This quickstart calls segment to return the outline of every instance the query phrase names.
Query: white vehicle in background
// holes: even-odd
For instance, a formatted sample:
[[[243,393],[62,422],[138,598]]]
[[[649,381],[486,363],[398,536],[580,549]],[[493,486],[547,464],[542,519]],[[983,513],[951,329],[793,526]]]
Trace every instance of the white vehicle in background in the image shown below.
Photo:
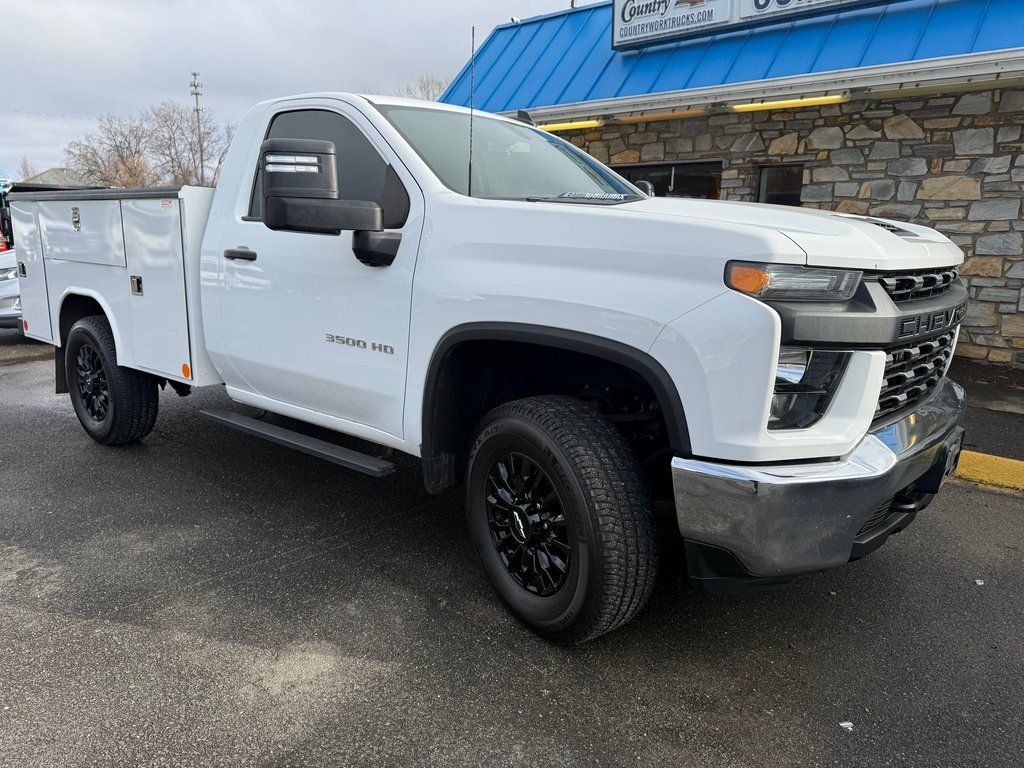
[[[911,522],[931,501],[956,464],[962,439],[963,390],[946,378],[968,294],[957,272],[963,254],[946,236],[911,224],[793,208],[698,200],[652,198],[565,141],[520,122],[436,104],[332,93],[267,101],[254,107],[239,124],[217,188],[25,193],[12,198],[27,336],[56,345],[56,391],[68,392],[82,426],[95,441],[111,446],[144,439],[156,422],[161,385],[186,395],[193,387],[220,386],[236,401],[420,457],[429,492],[465,486],[468,526],[490,579],[512,612],[535,632],[562,643],[587,640],[629,621],[649,599],[660,561],[654,510],[673,509],[692,581],[713,592],[766,588],[864,556]],[[395,471],[392,462],[237,413],[220,410],[207,414],[224,424],[381,478]]]
[[[17,259],[13,250],[0,251],[0,328],[19,328],[21,324],[21,306]]]
[[[17,260],[13,247],[13,234],[5,194],[7,185],[0,189],[0,328],[19,328],[21,324],[21,307]]]

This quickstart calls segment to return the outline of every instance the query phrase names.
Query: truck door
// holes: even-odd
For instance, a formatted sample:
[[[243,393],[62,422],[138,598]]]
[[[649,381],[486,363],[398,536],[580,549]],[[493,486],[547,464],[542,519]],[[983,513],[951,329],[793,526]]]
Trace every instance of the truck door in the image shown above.
[[[352,232],[342,232],[339,236],[269,230],[262,222],[260,173],[257,160],[248,214],[225,225],[221,243],[223,252],[220,308],[224,350],[242,381],[227,384],[291,406],[297,406],[402,437],[412,283],[423,216],[422,193],[397,157],[367,119],[351,106],[325,99],[323,108],[280,111],[271,120],[267,138],[332,140],[336,148],[340,194],[344,199],[377,201],[383,207],[385,229],[403,234],[397,256],[389,267],[368,267],[356,259],[352,247]],[[239,250],[253,254],[239,259]]]

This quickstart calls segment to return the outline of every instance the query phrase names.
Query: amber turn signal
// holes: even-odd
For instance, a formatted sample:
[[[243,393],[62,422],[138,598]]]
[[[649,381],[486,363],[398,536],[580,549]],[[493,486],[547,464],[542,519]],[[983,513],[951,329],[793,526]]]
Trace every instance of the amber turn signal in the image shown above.
[[[733,262],[728,265],[726,273],[726,284],[736,290],[753,295],[757,295],[769,285],[769,275],[767,270],[761,265],[738,263]]]

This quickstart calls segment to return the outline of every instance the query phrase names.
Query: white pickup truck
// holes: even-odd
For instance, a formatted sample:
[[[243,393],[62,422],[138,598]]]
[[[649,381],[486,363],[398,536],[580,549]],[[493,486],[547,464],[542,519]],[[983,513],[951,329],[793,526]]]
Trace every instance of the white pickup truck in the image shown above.
[[[963,255],[945,236],[916,225],[793,208],[726,202],[652,198],[565,141],[515,120],[413,101],[330,93],[267,101],[251,109],[238,126],[218,187],[22,194],[12,196],[26,335],[56,345],[56,391],[67,393],[87,434],[106,446],[141,440],[154,428],[162,385],[184,395],[195,387],[222,385],[232,400],[420,457],[428,491],[465,487],[469,531],[496,590],[515,615],[538,634],[564,643],[590,639],[631,619],[649,598],[658,568],[657,512],[673,509],[692,581],[713,593],[764,588],[862,557],[914,520],[955,466],[962,438],[963,390],[946,377],[968,296],[957,270]],[[391,462],[240,414],[215,410],[218,421],[379,477],[394,471]]]

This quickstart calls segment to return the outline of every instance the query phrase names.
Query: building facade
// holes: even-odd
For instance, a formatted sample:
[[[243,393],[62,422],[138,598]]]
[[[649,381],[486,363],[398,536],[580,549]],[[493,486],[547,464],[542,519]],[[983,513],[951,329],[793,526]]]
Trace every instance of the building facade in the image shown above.
[[[812,207],[924,224],[945,233],[965,251],[962,271],[972,297],[957,352],[961,356],[1024,369],[1024,47],[1024,10],[1005,7],[1017,21],[1018,46],[1005,47],[1009,39],[994,34],[991,51],[952,49],[946,57],[913,58],[899,44],[914,39],[916,52],[937,53],[950,44],[950,30],[934,23],[937,13],[957,21],[957,41],[969,33],[975,50],[986,42],[982,32],[993,25],[993,5],[964,0],[896,0],[804,19],[782,21],[630,51],[611,50],[610,40],[595,38],[591,51],[566,72],[559,99],[544,94],[562,66],[555,66],[540,83],[532,83],[545,54],[529,52],[539,38],[554,37],[575,17],[612,24],[618,4],[603,3],[533,20],[499,28],[477,54],[477,106],[510,114],[526,108],[531,117],[635,181],[650,180],[658,195],[715,198]],[[814,58],[826,57],[829,44],[869,51],[884,31],[887,17],[896,35],[888,40],[895,62],[810,73],[807,66],[782,77],[662,91],[656,86],[678,62],[716,55],[716,46],[731,46],[730,71],[741,65],[742,51],[753,48],[776,62],[786,46],[764,45],[764,40],[818,35]],[[597,98],[610,70],[622,68],[615,90],[622,91],[647,54],[665,59],[650,87],[628,96]],[[601,69],[585,81],[588,99],[576,100],[572,86],[595,58]],[[456,103],[468,102],[457,78],[443,99]],[[860,32],[837,38],[845,20]],[[697,68],[679,74],[693,79]],[[519,80],[518,67],[525,66],[527,74]]]

